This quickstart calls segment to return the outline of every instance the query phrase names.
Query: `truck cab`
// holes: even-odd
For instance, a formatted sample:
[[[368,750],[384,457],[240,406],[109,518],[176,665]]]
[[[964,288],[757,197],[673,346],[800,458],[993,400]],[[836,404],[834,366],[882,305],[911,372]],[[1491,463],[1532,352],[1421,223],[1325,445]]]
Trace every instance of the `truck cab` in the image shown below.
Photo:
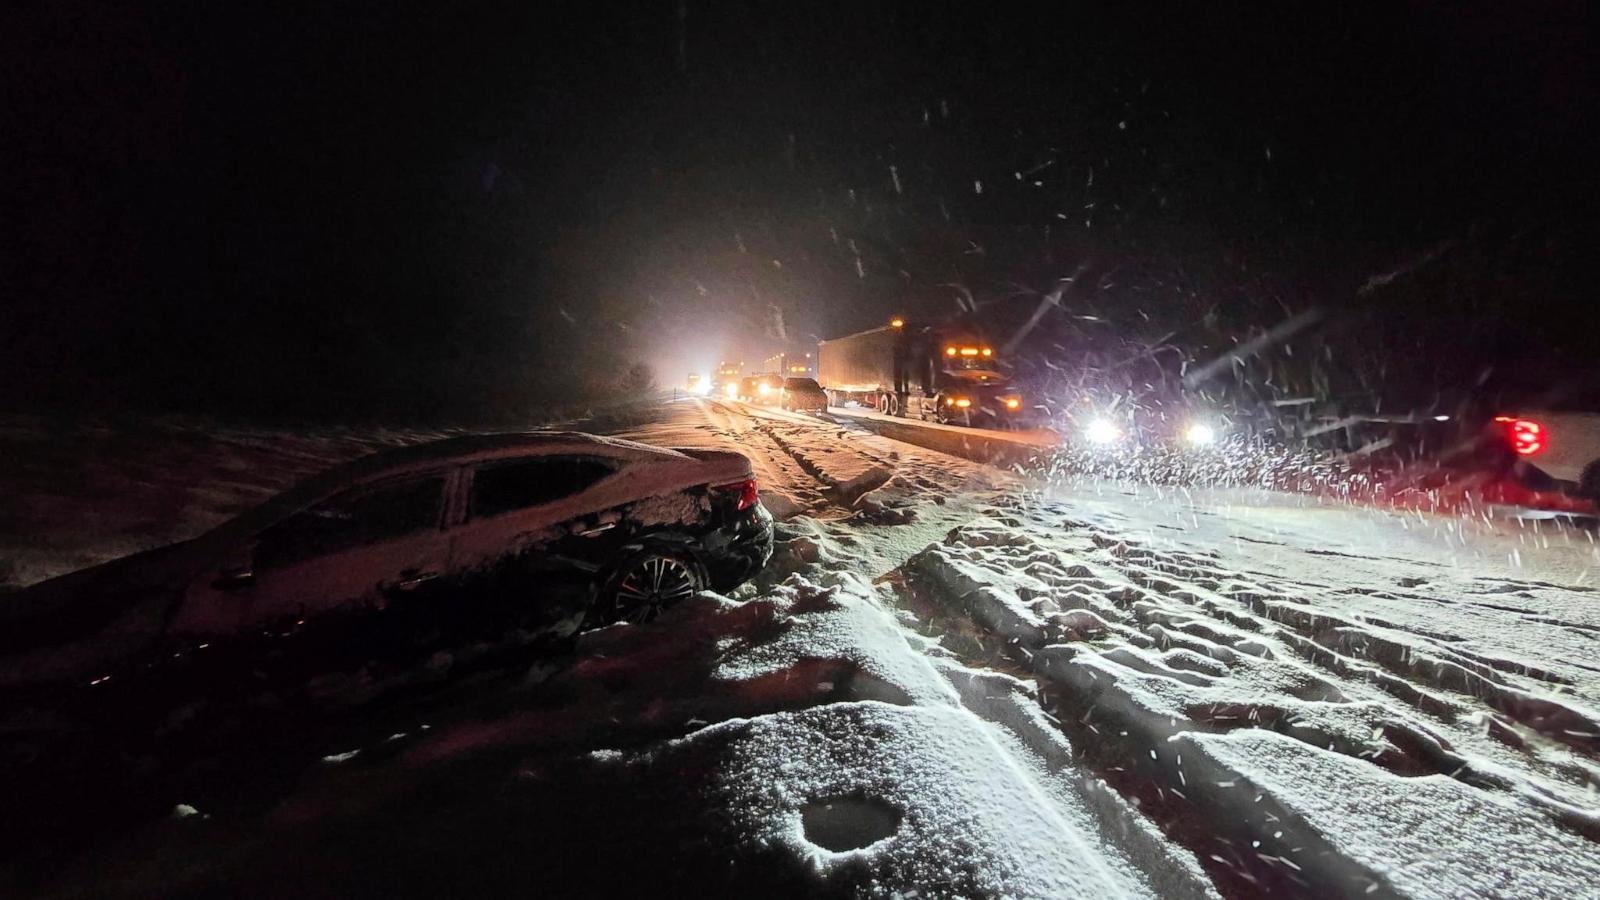
[[[737,399],[742,378],[743,363],[734,364],[725,361],[720,363],[714,371],[711,381],[710,393],[714,398]]]
[[[1001,425],[1014,424],[1022,412],[1022,398],[1010,386],[997,354],[984,335],[975,331],[934,328],[908,335],[898,361],[892,412],[943,422]]]

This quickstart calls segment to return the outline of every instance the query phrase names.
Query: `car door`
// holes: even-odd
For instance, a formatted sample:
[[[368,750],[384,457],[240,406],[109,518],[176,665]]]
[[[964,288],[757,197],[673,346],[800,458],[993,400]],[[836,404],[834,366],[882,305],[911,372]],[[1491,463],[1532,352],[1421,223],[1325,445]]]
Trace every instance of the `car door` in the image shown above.
[[[239,570],[212,572],[192,588],[173,629],[176,633],[215,634],[297,630],[318,619],[359,617],[383,609],[391,600],[424,589],[446,572],[448,541],[443,529],[447,488],[455,474],[447,470],[393,479],[344,491],[282,520],[262,531],[251,545],[248,559]]]
[[[577,628],[592,597],[593,578],[606,557],[618,523],[593,503],[595,489],[621,470],[622,460],[595,455],[561,454],[491,461],[481,464],[464,476],[465,521],[451,532],[451,563],[457,569],[476,573],[471,600],[477,613],[491,623],[516,622],[516,626],[537,634],[549,632],[564,636]]]

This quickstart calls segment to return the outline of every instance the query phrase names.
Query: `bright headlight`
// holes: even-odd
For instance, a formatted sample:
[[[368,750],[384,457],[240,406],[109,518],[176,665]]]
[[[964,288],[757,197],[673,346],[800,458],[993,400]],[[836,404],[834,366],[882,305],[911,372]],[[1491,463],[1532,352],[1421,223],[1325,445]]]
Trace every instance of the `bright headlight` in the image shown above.
[[[1107,419],[1102,418],[1091,421],[1084,430],[1085,437],[1091,442],[1097,444],[1108,444],[1116,441],[1122,436],[1122,430],[1117,424]]]
[[[771,384],[764,383],[760,383],[758,386],[758,395],[765,396],[771,393]]]
[[[724,386],[724,393],[727,398],[732,399],[737,399],[738,393],[738,384],[730,383]]]
[[[1205,446],[1214,443],[1216,436],[1215,430],[1206,423],[1196,422],[1188,425],[1184,432],[1184,440],[1192,446]]]

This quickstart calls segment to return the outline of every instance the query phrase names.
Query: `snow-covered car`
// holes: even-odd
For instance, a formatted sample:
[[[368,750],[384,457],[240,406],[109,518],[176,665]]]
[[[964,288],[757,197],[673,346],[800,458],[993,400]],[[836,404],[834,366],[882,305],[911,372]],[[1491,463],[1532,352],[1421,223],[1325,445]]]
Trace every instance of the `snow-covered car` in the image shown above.
[[[772,519],[760,502],[749,459],[729,451],[675,450],[577,433],[470,435],[383,452],[331,469],[197,538],[57,578],[0,598],[0,709],[18,692],[58,687],[110,694],[122,683],[159,684],[163,695],[230,695],[236,688],[269,685],[283,692],[376,668],[384,671],[439,657],[440,647],[531,646],[569,636],[586,625],[650,621],[660,610],[705,588],[728,590],[757,573],[772,552]]]
[[[1600,502],[1600,412],[1559,406],[1555,408],[1519,409],[1512,413],[1495,416],[1489,426],[1490,440],[1508,451],[1517,468],[1531,471],[1554,481],[1557,487],[1583,498]]]
[[[828,406],[828,401],[826,393],[815,379],[804,377],[783,378],[778,402],[782,409],[793,411],[804,411],[825,412]]]

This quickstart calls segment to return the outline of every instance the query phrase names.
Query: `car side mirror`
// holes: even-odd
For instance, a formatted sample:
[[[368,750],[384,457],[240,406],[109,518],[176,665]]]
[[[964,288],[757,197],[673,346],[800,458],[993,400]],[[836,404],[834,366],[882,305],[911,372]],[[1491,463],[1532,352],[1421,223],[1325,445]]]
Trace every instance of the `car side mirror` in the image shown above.
[[[228,591],[241,589],[254,583],[255,577],[253,568],[248,562],[223,568],[211,586],[217,589]]]

